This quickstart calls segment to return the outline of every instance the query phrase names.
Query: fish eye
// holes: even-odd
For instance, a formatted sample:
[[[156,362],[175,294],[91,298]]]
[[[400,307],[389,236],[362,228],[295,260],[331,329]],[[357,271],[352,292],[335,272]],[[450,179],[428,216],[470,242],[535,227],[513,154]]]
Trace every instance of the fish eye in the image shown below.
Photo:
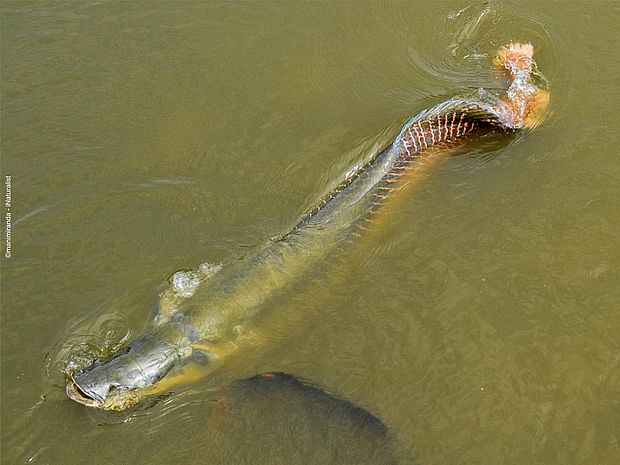
[[[111,394],[116,391],[121,387],[120,383],[112,382],[114,383],[110,383],[108,390],[108,394]]]

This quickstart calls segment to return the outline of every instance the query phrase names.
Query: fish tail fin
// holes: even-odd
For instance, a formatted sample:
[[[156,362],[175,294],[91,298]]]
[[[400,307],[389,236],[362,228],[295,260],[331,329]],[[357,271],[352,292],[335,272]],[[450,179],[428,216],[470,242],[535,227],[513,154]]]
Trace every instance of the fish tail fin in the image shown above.
[[[499,48],[493,63],[497,69],[509,75],[510,85],[506,93],[502,112],[509,126],[516,128],[533,128],[540,124],[546,112],[550,96],[548,91],[535,84],[534,77],[538,76],[536,69],[536,64],[533,58],[534,50],[532,45],[528,43],[511,43]]]
[[[533,46],[528,43],[512,43],[505,45],[499,49],[494,60],[494,64],[498,69],[509,71],[513,79],[516,75],[518,71],[530,74],[533,66]]]

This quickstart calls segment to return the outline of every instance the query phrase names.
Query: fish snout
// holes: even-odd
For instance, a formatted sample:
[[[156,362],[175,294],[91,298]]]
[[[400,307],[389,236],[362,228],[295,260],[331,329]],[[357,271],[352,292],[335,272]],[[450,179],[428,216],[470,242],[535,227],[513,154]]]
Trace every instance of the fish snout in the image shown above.
[[[105,399],[110,390],[110,386],[102,385],[97,385],[93,383],[85,383],[80,380],[80,375],[76,376],[72,375],[66,387],[66,392],[69,398],[84,405],[97,408],[103,408]]]

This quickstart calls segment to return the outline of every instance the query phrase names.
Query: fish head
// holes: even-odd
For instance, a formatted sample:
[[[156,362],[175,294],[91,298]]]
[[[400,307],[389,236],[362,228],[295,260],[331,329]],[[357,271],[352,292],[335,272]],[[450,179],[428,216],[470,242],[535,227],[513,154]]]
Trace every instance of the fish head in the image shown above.
[[[136,404],[147,394],[149,389],[169,372],[183,358],[184,352],[180,346],[167,342],[150,340],[146,339],[137,340],[128,348],[126,352],[106,361],[96,363],[88,369],[72,374],[65,389],[69,398],[86,406],[108,410],[123,410]]]
[[[124,410],[140,401],[140,390],[148,386],[148,381],[143,370],[138,367],[136,363],[132,363],[125,354],[106,362],[101,363],[81,372],[72,374],[66,388],[67,395],[73,400],[86,406],[109,410]]]

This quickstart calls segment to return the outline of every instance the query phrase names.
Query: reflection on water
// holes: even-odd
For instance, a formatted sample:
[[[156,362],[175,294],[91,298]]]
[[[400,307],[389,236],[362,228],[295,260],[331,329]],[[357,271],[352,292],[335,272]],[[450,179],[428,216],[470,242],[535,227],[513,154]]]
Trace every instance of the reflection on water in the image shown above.
[[[327,463],[391,461],[433,463],[614,463],[620,451],[618,312],[620,261],[615,103],[618,99],[618,62],[610,51],[619,12],[611,3],[518,4],[496,1],[474,4],[451,2],[339,4],[83,3],[5,2],[2,7],[2,172],[13,176],[13,258],[2,261],[2,458],[9,463],[171,463]],[[64,394],[64,373],[70,360],[86,365],[143,329],[174,271],[233,261],[286,230],[354,165],[389,143],[407,118],[442,99],[483,87],[496,90],[503,85],[488,67],[489,55],[509,41],[531,41],[552,91],[551,113],[541,128],[512,137],[483,139],[445,157],[411,181],[403,196],[385,211],[371,233],[323,273],[275,300],[261,324],[262,345],[234,360],[211,378],[154,400],[152,405],[122,414],[96,412],[71,403]],[[390,441],[368,429],[356,430],[338,410],[289,390],[271,391],[269,400],[239,390],[237,381],[273,369],[297,375],[382,419]]]

